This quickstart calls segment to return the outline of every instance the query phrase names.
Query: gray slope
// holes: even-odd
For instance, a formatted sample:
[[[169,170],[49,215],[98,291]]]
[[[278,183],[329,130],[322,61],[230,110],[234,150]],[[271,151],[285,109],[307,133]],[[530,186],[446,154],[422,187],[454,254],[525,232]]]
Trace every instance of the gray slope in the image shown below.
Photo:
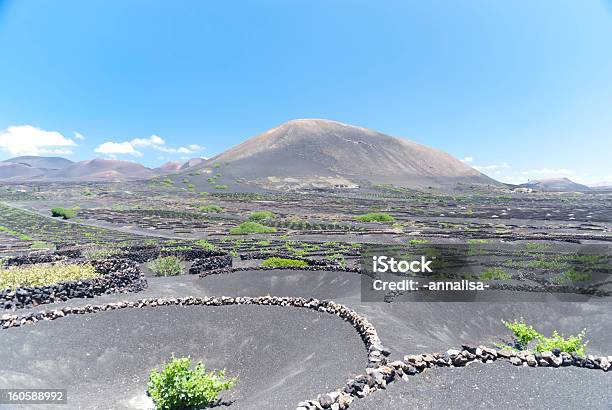
[[[389,183],[406,186],[422,186],[427,185],[440,186],[453,185],[458,182],[496,185],[495,181],[444,152],[404,139],[392,137],[375,131],[328,120],[308,119],[290,121],[248,140],[209,160],[206,165],[218,162],[227,163],[232,176],[249,179],[270,177],[289,178],[337,177],[356,183]]]

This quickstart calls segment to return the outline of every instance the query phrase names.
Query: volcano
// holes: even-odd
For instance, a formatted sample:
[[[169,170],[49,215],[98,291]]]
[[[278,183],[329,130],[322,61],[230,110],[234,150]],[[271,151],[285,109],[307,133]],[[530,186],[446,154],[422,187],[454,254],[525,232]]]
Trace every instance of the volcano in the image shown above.
[[[315,119],[300,119],[290,121],[250,139],[208,160],[203,167],[213,164],[224,164],[224,175],[258,183],[262,185],[281,187],[290,185],[333,186],[360,186],[376,184],[390,184],[407,187],[436,187],[453,186],[459,183],[489,185],[499,185],[497,182],[448,154],[444,152],[406,139],[393,137],[376,131],[329,120]]]

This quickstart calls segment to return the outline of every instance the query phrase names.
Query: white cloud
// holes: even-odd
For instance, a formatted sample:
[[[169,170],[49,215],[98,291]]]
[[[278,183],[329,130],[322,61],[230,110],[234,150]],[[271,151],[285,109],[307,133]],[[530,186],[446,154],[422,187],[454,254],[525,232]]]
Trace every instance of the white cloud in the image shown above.
[[[499,167],[496,165],[489,165],[483,166],[475,165],[472,167],[480,171],[493,170],[497,169]]]
[[[467,163],[473,162],[473,157],[469,156],[468,156],[464,158],[460,161]]]
[[[80,140],[85,140],[85,138],[82,134],[78,132],[74,132],[74,135],[75,139]]]
[[[96,151],[94,152],[106,154],[120,154],[137,156],[141,156],[144,154],[137,150],[136,147],[140,148],[145,147],[154,149],[161,152],[172,154],[193,154],[203,150],[204,148],[196,144],[191,144],[187,146],[176,147],[167,147],[164,139],[157,135],[153,135],[148,138],[135,138],[130,141],[120,142],[115,142],[109,141],[102,144],[94,150]]]
[[[161,146],[165,144],[165,141],[160,137],[156,135],[152,135],[152,136],[146,139],[140,138],[133,139],[130,143],[135,147]]]
[[[29,125],[23,125],[21,126],[11,126],[4,130],[0,131],[0,150],[4,151],[14,156],[25,155],[59,154],[68,155],[73,152],[67,147],[77,146],[72,139],[64,137],[61,133],[54,131],[48,131]]]
[[[131,155],[139,157],[143,155],[142,153],[134,149],[134,146],[129,142],[123,142],[119,143],[115,142],[105,142],[99,146],[94,150],[96,153],[109,154],[120,154]]]
[[[562,169],[553,169],[544,168],[540,169],[536,169],[522,172],[523,175],[528,175],[532,174],[541,175],[558,175],[556,176],[565,175],[571,175],[575,174],[575,170],[560,168]]]
[[[510,166],[505,162],[501,163],[503,164],[485,165],[473,165],[472,167],[480,171],[490,171],[510,168]]]
[[[160,151],[167,153],[193,154],[202,150],[204,148],[200,146],[195,144],[191,144],[190,146],[184,147],[173,148],[162,146],[154,146],[154,148]]]

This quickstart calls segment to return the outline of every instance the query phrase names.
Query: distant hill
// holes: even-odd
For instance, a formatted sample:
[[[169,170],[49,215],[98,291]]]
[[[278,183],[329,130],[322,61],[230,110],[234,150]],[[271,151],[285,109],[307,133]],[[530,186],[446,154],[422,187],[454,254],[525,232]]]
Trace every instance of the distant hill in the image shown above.
[[[215,163],[224,163],[223,175],[256,182],[263,186],[278,187],[290,185],[315,186],[347,186],[377,184],[391,184],[408,187],[453,186],[459,183],[499,185],[499,183],[446,153],[411,141],[386,135],[379,132],[334,121],[317,119],[303,119],[290,121],[242,143],[207,161],[202,167],[208,167]]]
[[[50,157],[28,156],[19,156],[2,161],[2,163],[9,163],[25,165],[32,168],[47,169],[62,169],[67,167],[74,163],[74,162],[64,158],[60,157]]]
[[[591,190],[588,186],[576,183],[567,178],[557,178],[555,179],[549,179],[533,180],[518,186],[525,188],[530,188],[545,191],[567,191],[572,192],[576,191],[578,192]]]
[[[56,171],[48,175],[45,179],[62,180],[88,181],[99,180],[134,180],[151,178],[157,174],[152,170],[140,164],[128,161],[105,159],[95,159],[91,160],[77,162],[64,169]]]
[[[31,179],[43,176],[44,174],[44,170],[32,167],[28,165],[18,163],[6,162],[0,162],[0,180],[5,181],[21,181],[25,179]]]
[[[184,170],[194,167],[195,167],[206,162],[208,160],[205,158],[200,157],[196,158],[192,158],[182,164],[181,169]]]
[[[0,162],[0,181],[11,182],[50,181],[109,181],[146,179],[159,174],[140,164],[127,161],[104,159],[96,159],[85,161],[75,162],[59,157],[46,157],[24,156],[13,158]]]
[[[183,161],[169,161],[153,169],[155,171],[161,173],[170,173],[178,171],[183,167],[184,163]]]
[[[201,164],[205,163],[207,160],[206,158],[199,157],[195,158],[192,158],[186,161],[170,161],[165,163],[160,166],[152,170],[160,174],[167,174],[182,171],[188,170]]]

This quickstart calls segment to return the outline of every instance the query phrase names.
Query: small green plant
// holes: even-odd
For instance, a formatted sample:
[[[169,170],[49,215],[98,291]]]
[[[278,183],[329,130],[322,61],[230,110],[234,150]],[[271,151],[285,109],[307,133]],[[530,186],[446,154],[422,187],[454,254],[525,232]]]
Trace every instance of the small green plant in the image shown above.
[[[109,257],[118,252],[119,250],[117,246],[99,246],[88,246],[82,249],[81,248],[81,253],[84,258],[88,260],[104,259]]]
[[[531,242],[527,242],[526,244],[525,242],[525,250],[530,251],[539,251],[547,249],[549,246],[548,244],[544,243]]]
[[[307,262],[303,260],[298,260],[285,258],[275,257],[270,257],[263,261],[260,265],[262,267],[304,267],[309,266]]]
[[[501,321],[505,326],[514,333],[517,347],[522,350],[526,349],[530,342],[535,341],[535,345],[534,349],[536,352],[551,351],[556,348],[560,349],[563,352],[572,353],[576,353],[582,356],[585,354],[586,346],[588,342],[584,340],[586,336],[586,328],[576,335],[570,335],[567,339],[556,330],[553,331],[551,336],[547,337],[535,330],[533,326],[526,324],[522,318],[519,320],[515,320],[512,322]]]
[[[70,219],[75,217],[76,216],[76,212],[74,209],[70,209],[66,208],[57,207],[51,209],[51,215],[54,217],[61,217],[64,219]]]
[[[268,211],[254,211],[249,214],[249,220],[252,221],[256,222],[260,222],[265,220],[274,218],[274,214],[272,212]]]
[[[223,207],[222,209],[220,206],[212,204],[210,204],[208,205],[202,206],[198,209],[202,212],[211,213],[218,213],[223,211]]]
[[[242,223],[237,227],[230,228],[230,234],[235,235],[247,234],[256,233],[272,233],[276,232],[276,228],[264,226],[256,222],[250,221],[246,221]]]
[[[213,251],[217,249],[217,247],[213,244],[203,239],[200,239],[195,242],[196,245],[206,250]]]
[[[235,385],[237,378],[226,379],[224,370],[206,372],[205,366],[199,361],[192,370],[190,357],[174,358],[162,368],[161,372],[155,369],[150,373],[147,392],[154,402],[157,410],[199,409],[217,403],[220,392],[231,389]]]
[[[47,242],[41,241],[34,241],[30,246],[31,249],[53,249],[56,247],[52,244]]]
[[[506,281],[512,278],[510,274],[502,268],[498,267],[491,267],[480,273],[479,277],[481,281],[497,280]]]
[[[536,352],[550,351],[557,348],[564,352],[571,353],[576,353],[582,356],[584,355],[587,343],[584,339],[586,336],[586,330],[583,329],[581,332],[576,335],[571,335],[566,339],[555,330],[552,333],[551,337],[546,337],[540,334],[537,338],[537,342],[535,348]]]
[[[568,282],[572,284],[576,282],[581,282],[588,281],[592,279],[592,273],[588,272],[579,271],[572,269],[552,277],[551,282],[557,285],[563,285],[568,284]]]
[[[524,350],[530,342],[535,339],[542,336],[541,334],[534,329],[531,325],[527,325],[522,318],[519,320],[514,320],[513,322],[509,322],[502,320],[502,322],[506,328],[513,332],[514,335],[519,348]]]
[[[391,222],[395,221],[394,217],[388,214],[381,212],[371,212],[366,214],[357,216],[356,218],[358,221],[365,222]]]
[[[429,242],[425,239],[412,239],[407,242],[411,245],[416,245],[425,244]]]
[[[147,266],[155,276],[175,276],[180,274],[183,268],[181,259],[177,256],[169,255],[171,256],[160,257],[150,262]]]
[[[342,254],[336,253],[335,254],[329,255],[326,258],[331,261],[336,263],[339,266],[344,269],[347,265],[345,257]]]

